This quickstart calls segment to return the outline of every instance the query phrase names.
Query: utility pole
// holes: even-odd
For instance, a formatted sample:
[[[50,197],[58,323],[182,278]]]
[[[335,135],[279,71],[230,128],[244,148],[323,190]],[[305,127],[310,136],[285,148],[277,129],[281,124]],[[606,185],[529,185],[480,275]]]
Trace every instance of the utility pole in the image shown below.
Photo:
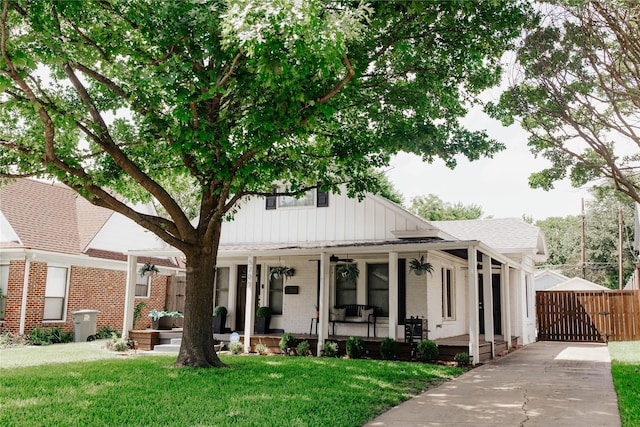
[[[622,290],[624,286],[623,279],[624,281],[623,274],[623,219],[622,208],[619,203],[618,216],[619,225],[618,229],[619,233],[618,246],[618,263],[619,285],[619,289]]]
[[[582,228],[581,239],[581,262],[582,278],[586,280],[586,265],[585,234],[585,218],[584,201],[584,197],[581,200],[581,224]]]

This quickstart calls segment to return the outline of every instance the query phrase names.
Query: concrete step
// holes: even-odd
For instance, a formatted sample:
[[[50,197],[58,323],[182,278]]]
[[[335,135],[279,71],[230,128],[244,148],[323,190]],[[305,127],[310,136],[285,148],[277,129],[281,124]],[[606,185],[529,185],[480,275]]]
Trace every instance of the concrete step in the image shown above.
[[[180,348],[180,344],[159,344],[154,346],[153,352],[158,353],[178,353]]]

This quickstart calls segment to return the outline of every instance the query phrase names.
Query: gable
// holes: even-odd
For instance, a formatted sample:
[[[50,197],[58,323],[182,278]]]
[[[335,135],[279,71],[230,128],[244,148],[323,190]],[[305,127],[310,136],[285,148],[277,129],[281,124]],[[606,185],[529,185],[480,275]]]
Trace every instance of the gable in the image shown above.
[[[245,198],[238,203],[238,209],[232,221],[223,223],[221,240],[221,244],[242,243],[324,242],[347,242],[381,240],[397,240],[399,235],[406,233],[418,234],[434,229],[429,223],[410,213],[394,203],[376,195],[367,194],[361,202],[356,198],[349,198],[344,191],[340,194],[328,193],[325,207],[318,207],[316,202],[313,206],[273,207],[273,200],[270,205],[263,197]]]

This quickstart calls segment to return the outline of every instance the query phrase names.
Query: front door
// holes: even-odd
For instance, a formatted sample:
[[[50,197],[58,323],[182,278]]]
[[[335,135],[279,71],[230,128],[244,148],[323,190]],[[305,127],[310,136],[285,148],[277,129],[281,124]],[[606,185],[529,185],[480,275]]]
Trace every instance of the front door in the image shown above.
[[[244,331],[244,326],[246,311],[247,274],[247,265],[238,265],[237,272],[236,308],[236,320],[235,331]],[[258,265],[256,269],[256,276],[255,280],[256,286],[254,287],[256,292],[256,308],[259,300],[260,292],[259,280],[260,274],[260,265]]]
[[[500,274],[492,274],[493,314],[494,334],[500,335],[502,334],[501,305],[501,285],[500,287],[501,278]],[[479,273],[478,282],[479,315],[479,334],[485,334],[484,305],[483,275]]]

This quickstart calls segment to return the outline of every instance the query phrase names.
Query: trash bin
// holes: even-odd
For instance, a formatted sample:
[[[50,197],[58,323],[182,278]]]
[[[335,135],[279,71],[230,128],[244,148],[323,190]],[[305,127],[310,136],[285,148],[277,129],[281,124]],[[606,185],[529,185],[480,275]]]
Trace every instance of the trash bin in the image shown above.
[[[99,311],[95,310],[81,310],[72,312],[72,317],[74,325],[74,342],[83,342],[88,340],[88,338],[96,334],[96,321]]]

